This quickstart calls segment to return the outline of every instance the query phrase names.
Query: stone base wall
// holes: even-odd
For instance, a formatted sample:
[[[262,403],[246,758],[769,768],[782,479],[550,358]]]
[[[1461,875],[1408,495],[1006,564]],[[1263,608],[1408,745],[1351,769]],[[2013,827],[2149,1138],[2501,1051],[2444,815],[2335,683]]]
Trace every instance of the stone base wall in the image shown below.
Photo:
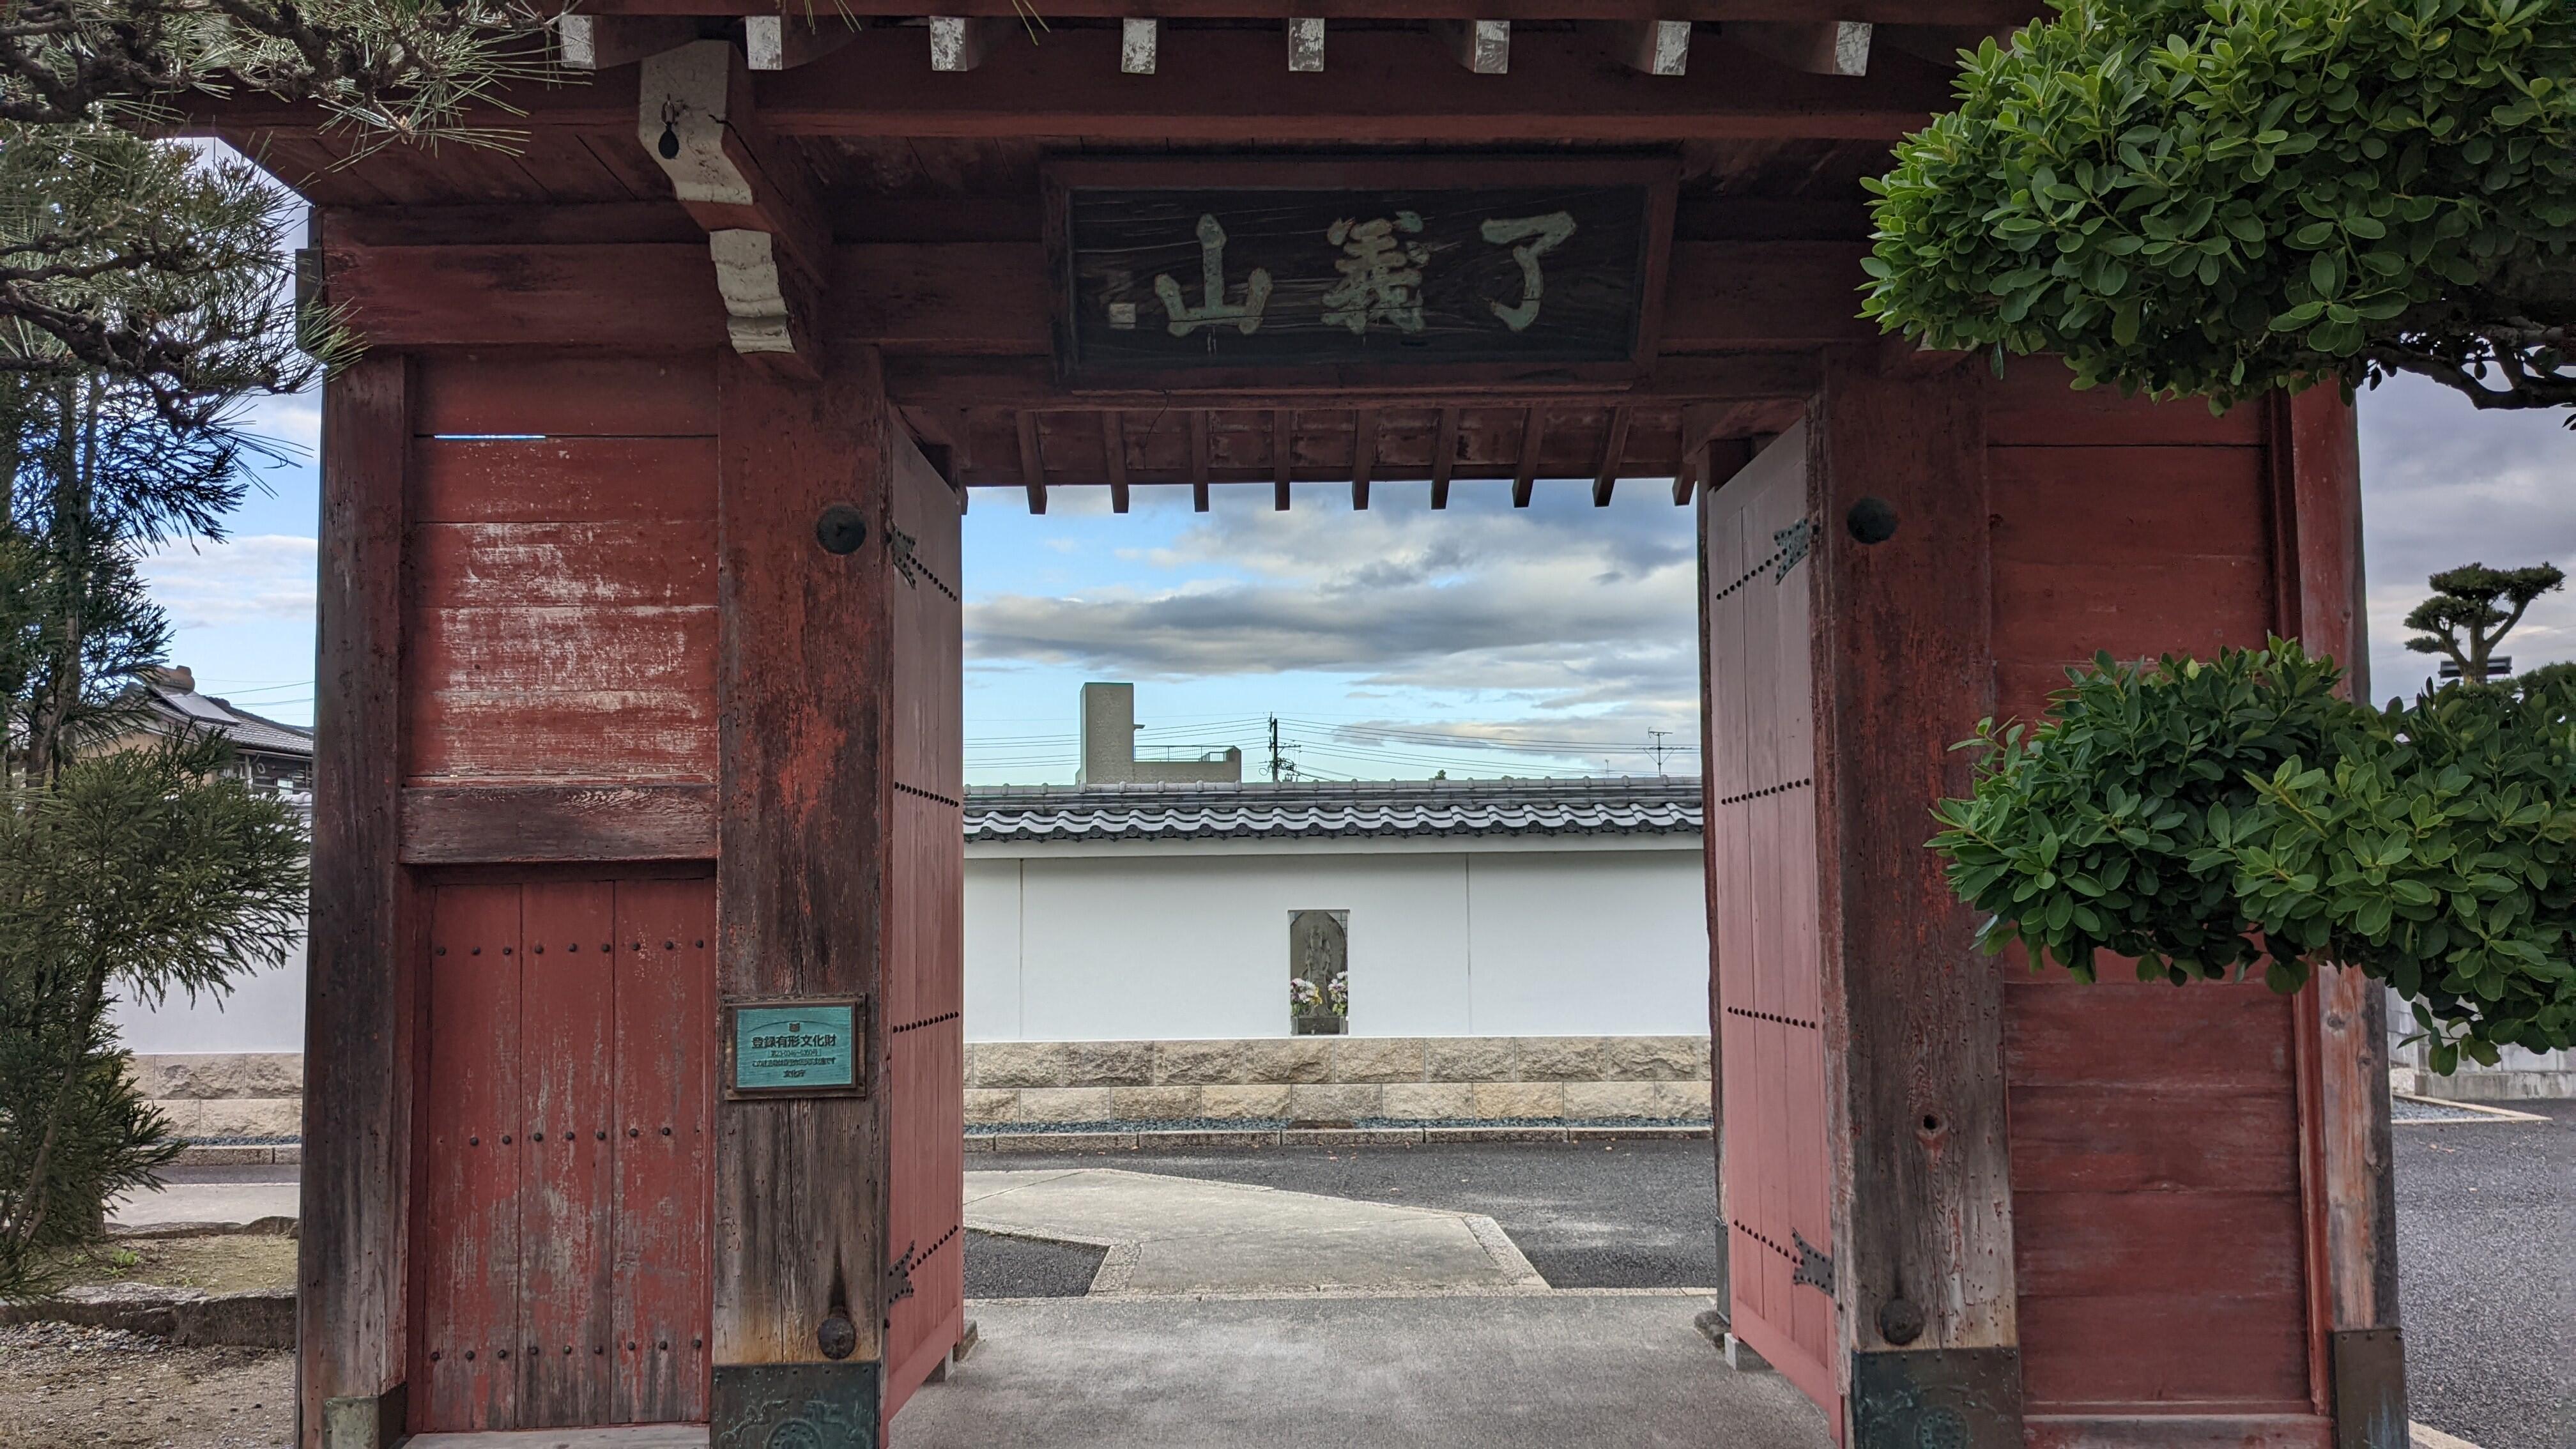
[[[1616,1036],[1612,1037],[1321,1037],[1219,1040],[970,1043],[967,1048],[965,1115],[969,1124],[1282,1119],[1301,1121],[1538,1119],[1542,1120],[1707,1119],[1711,1108],[1710,1045],[1707,1036]]]
[[[986,1042],[967,1045],[965,1111],[968,1123],[1215,1120],[1357,1121],[1362,1119],[1445,1120],[1706,1120],[1711,1106],[1709,1039],[1703,1035],[1623,1037],[1296,1038],[1106,1042]],[[138,1054],[133,1059],[139,1085],[184,1139],[296,1138],[301,1130],[302,1056],[295,1053]]]
[[[300,1135],[304,1061],[300,1053],[207,1053],[199,1054],[137,1054],[132,1061],[141,1093],[171,1121],[175,1136],[191,1140],[234,1138],[295,1138]]]

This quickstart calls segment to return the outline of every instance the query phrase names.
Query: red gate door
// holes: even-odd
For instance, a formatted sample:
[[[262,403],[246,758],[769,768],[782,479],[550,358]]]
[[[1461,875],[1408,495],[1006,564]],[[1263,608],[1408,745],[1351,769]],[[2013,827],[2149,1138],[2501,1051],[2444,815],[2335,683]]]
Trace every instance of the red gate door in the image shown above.
[[[1707,718],[1707,827],[1710,837],[1714,1031],[1718,1042],[1724,1122],[1720,1199],[1728,1228],[1730,1314],[1733,1331],[1825,1409],[1840,1438],[1842,1418],[1831,1267],[1831,1170],[1827,1147],[1826,1072],[1820,1019],[1822,962],[1810,629],[1810,508],[1805,424],[1779,437],[1703,504]]]
[[[422,1153],[413,1227],[421,1309],[409,1371],[411,1428],[424,1432],[704,1421],[708,1378],[713,1004],[713,893],[711,880],[566,880],[441,886],[433,892],[427,982]]]
[[[893,775],[887,892],[889,911],[883,974],[888,1207],[887,1249],[899,1296],[888,1307],[883,1415],[889,1421],[956,1344],[963,1326],[962,1223],[963,1120],[962,923],[962,653],[959,587],[961,499],[899,432],[894,430],[888,524],[897,576],[890,581]]]

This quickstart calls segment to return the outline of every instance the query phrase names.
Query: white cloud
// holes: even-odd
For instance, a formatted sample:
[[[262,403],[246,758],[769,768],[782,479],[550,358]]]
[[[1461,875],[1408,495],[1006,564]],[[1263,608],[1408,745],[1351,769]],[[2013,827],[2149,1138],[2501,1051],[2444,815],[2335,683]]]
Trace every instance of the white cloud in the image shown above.
[[[1696,701],[1695,551],[1687,512],[1575,511],[1404,513],[1393,511],[1215,515],[1135,562],[1135,582],[1069,597],[1007,591],[973,599],[967,609],[968,651],[981,662],[1022,661],[1078,666],[1110,677],[1160,679],[1312,673],[1356,676],[1361,686],[1503,694],[1540,713],[1630,709],[1651,703],[1663,717]],[[1222,565],[1232,577],[1179,577]]]
[[[286,621],[310,625],[316,604],[317,540],[287,535],[251,535],[215,542],[192,540],[178,541],[144,558],[141,565],[154,597],[178,628],[217,626],[259,621]]]

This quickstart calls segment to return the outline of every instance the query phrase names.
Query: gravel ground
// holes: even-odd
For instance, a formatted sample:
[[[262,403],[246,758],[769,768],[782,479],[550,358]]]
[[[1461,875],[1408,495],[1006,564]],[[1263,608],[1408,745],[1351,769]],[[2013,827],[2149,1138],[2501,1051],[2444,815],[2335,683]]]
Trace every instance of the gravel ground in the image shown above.
[[[2504,1103],[2548,1116],[2549,1122],[2402,1126],[2395,1129],[2402,1314],[2408,1355],[2412,1417],[2488,1449],[2565,1449],[2576,1444],[2576,1225],[2576,1101]]]
[[[1589,1143],[1454,1144],[1158,1153],[1126,1150],[979,1155],[971,1166],[998,1170],[1082,1164],[1260,1185],[1372,1201],[1481,1213],[1493,1216],[1542,1275],[1555,1287],[1687,1287],[1712,1285],[1717,1271],[1713,1145],[1709,1140]],[[967,1263],[971,1292],[978,1259],[970,1241]]]
[[[1107,1252],[1103,1249],[967,1231],[964,1261],[965,1295],[970,1298],[1059,1297],[1084,1297]]]
[[[183,1349],[120,1331],[51,1324],[0,1327],[0,1445],[13,1449],[283,1449],[291,1443],[293,1420],[293,1356],[281,1351],[222,1348]]]

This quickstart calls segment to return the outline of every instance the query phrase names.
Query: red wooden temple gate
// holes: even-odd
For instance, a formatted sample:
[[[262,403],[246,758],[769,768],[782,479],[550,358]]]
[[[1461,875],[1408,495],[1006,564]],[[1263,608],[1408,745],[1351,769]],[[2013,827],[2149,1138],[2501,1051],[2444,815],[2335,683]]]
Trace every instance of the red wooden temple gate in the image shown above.
[[[1039,31],[1006,0],[954,0],[944,14],[842,0],[864,27],[786,23],[752,0],[589,0],[561,35],[586,84],[514,89],[518,145],[346,155],[316,114],[235,100],[207,118],[315,203],[308,281],[372,346],[326,393],[318,767],[300,1356],[305,1445],[386,1449],[402,1434],[704,1422],[716,1448],[873,1442],[960,1331],[958,518],[969,490],[1188,487],[1346,488],[1507,479],[1517,503],[1547,479],[1663,479],[1703,520],[1712,936],[1732,1318],[1858,1445],[2384,1446],[2405,1440],[2378,1007],[2366,988],[2080,987],[1981,957],[1923,842],[1929,803],[1965,783],[1951,744],[1991,711],[2033,712],[2065,661],[2296,635],[2360,658],[2358,473],[2349,412],[2321,397],[2210,413],[2071,393],[2040,363],[2004,377],[1886,344],[1851,314],[1867,227],[1858,180],[1944,100],[1951,48],[2028,15],[2030,0],[1042,0]],[[1115,260],[1125,245],[1181,248],[1151,288]],[[1334,358],[1373,327],[1419,353]],[[1325,249],[1307,271],[1259,216]],[[1336,247],[1375,291],[1331,291]]]

